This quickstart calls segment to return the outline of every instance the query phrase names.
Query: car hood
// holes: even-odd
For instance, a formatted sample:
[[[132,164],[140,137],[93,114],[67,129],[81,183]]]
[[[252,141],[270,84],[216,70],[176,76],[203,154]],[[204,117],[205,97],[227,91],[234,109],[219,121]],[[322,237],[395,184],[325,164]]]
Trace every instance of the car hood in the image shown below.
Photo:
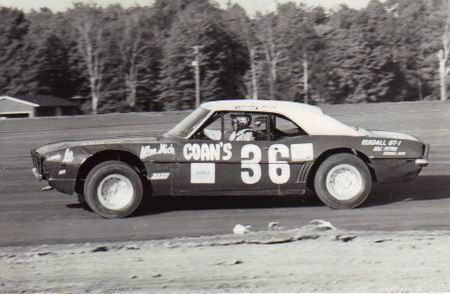
[[[385,131],[374,130],[370,130],[367,135],[368,137],[381,138],[386,138],[393,139],[404,140],[419,141],[418,139],[408,134],[401,133],[397,132]]]
[[[58,150],[68,148],[97,145],[107,145],[126,144],[133,143],[137,144],[141,143],[146,144],[159,141],[158,137],[118,137],[120,138],[114,137],[116,138],[105,138],[84,140],[72,141],[65,141],[48,144],[43,146],[36,149],[36,152],[41,153],[41,154]]]

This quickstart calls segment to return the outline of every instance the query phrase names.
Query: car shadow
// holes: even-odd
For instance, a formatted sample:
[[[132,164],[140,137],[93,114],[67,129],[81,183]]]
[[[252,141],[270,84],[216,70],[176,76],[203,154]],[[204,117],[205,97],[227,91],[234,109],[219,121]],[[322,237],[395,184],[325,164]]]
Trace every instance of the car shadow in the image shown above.
[[[309,192],[303,196],[276,197],[264,196],[225,196],[217,197],[213,196],[193,197],[157,197],[144,203],[139,214],[152,214],[180,210],[197,210],[220,209],[241,209],[264,208],[316,207],[324,206],[313,192]],[[364,208],[387,205],[398,202],[413,201],[422,201],[443,199],[450,198],[450,176],[443,175],[441,176],[421,176],[412,181],[408,182],[389,184],[375,184],[369,197],[361,207]]]
[[[424,176],[420,176],[413,181],[400,183],[388,184],[377,184],[373,186],[371,194],[365,203],[361,207],[381,206],[397,202],[414,201],[422,201],[443,199],[450,198],[450,175],[430,176],[426,175]]]
[[[183,210],[196,210],[241,209],[274,208],[278,208],[322,206],[322,204],[314,194],[310,193],[299,197],[297,196],[193,196],[171,197],[155,197],[149,200],[144,201],[138,212],[139,215],[164,213],[165,212]]]
[[[314,193],[308,191],[306,195],[296,196],[215,196],[151,197],[144,201],[137,213],[139,215],[157,214],[166,212],[184,210],[202,210],[225,209],[246,209],[269,208],[310,207],[319,207],[323,205]],[[423,201],[450,198],[450,175],[448,176],[421,176],[414,180],[409,182],[390,184],[375,184],[369,197],[361,207],[364,208],[387,205],[398,202],[413,201]],[[90,210],[86,206],[76,203],[66,205],[70,208],[77,209]]]

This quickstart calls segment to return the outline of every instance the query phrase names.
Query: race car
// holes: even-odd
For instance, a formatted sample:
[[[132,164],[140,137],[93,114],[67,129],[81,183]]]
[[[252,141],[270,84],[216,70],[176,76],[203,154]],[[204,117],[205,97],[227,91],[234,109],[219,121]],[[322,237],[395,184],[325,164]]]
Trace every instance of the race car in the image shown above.
[[[161,137],[128,137],[108,139],[63,142],[46,145],[31,151],[34,164],[33,173],[38,179],[48,181],[49,185],[62,193],[75,194],[94,211],[104,218],[121,218],[131,215],[140,205],[144,197],[158,196],[221,195],[304,195],[307,188],[315,192],[322,202],[333,209],[350,209],[361,205],[369,195],[373,182],[382,183],[406,181],[416,178],[423,167],[428,165],[429,145],[410,135],[394,132],[367,130],[346,125],[325,114],[317,107],[295,102],[260,100],[230,100],[204,103]]]

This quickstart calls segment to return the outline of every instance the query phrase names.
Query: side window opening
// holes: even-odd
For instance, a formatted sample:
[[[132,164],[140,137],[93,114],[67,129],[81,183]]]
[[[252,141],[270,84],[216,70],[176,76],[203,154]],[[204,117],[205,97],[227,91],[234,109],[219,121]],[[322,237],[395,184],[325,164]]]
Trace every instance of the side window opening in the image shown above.
[[[260,141],[269,140],[268,128],[269,124],[269,114],[248,112],[218,112],[213,115],[196,133],[192,138],[194,139],[215,140],[240,141]]]
[[[287,118],[281,115],[273,114],[271,117],[271,139],[275,141],[288,137],[304,136],[308,134],[301,128],[293,122]]]

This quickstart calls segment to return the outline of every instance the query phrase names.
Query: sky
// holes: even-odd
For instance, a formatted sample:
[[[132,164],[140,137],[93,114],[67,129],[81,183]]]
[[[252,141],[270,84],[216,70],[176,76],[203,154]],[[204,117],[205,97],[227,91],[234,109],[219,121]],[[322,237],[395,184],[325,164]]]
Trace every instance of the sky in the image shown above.
[[[31,9],[37,9],[41,7],[47,7],[54,11],[59,11],[64,10],[72,5],[73,0],[0,0],[0,6],[16,7],[27,11]],[[277,3],[288,2],[289,0],[230,0],[233,2],[237,2],[247,10],[249,14],[253,14],[257,11],[265,12],[274,10],[277,4]],[[333,8],[337,7],[341,4],[345,4],[353,8],[362,8],[367,4],[369,0],[290,0],[291,1],[300,3],[301,2],[311,6],[317,6],[319,5],[328,8]],[[102,5],[107,5],[115,3],[119,3],[126,7],[138,4],[139,5],[146,5],[153,2],[150,0],[97,0],[93,1],[89,0],[77,0],[81,2],[93,2]],[[226,4],[228,0],[214,0],[222,5]]]

